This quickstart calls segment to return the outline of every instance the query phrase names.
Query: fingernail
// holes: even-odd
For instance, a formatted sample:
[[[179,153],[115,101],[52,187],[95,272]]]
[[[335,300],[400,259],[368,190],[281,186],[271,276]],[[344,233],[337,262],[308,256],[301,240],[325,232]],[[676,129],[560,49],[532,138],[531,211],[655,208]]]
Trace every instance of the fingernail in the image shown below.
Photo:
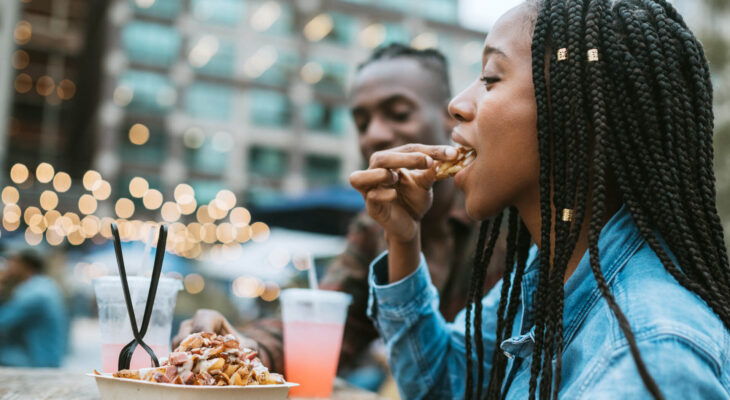
[[[426,163],[429,168],[432,166],[434,161],[430,156],[426,155]]]
[[[391,171],[391,172],[393,183],[397,183],[399,179],[399,176],[397,172],[393,171]]]
[[[445,151],[445,153],[446,157],[451,158],[455,157],[457,154],[457,153],[456,149],[452,147],[448,147]]]

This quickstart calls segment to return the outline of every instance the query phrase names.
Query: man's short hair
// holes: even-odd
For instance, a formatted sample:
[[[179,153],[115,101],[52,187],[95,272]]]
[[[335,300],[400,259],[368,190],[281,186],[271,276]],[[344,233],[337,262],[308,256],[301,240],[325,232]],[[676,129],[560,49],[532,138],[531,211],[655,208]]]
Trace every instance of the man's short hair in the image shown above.
[[[424,68],[434,73],[442,84],[444,100],[448,100],[451,96],[448,71],[448,63],[444,55],[439,50],[431,48],[422,50],[398,43],[392,43],[385,46],[382,46],[373,51],[369,58],[358,66],[358,72],[368,65],[378,61],[396,59],[400,58],[411,59],[417,62]]]
[[[31,250],[23,250],[13,255],[11,258],[16,260],[20,262],[30,269],[35,273],[43,273],[45,269],[45,264],[42,258],[35,252]]]

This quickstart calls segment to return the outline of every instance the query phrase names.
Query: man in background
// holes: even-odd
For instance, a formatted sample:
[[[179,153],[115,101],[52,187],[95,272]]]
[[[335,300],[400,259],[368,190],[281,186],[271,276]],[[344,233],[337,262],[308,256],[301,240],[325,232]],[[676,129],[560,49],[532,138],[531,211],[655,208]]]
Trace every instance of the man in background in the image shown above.
[[[351,111],[358,133],[359,146],[364,160],[368,160],[374,152],[410,143],[437,145],[448,144],[453,124],[447,110],[450,94],[447,63],[443,55],[436,50],[417,50],[397,43],[374,51],[369,59],[359,66],[351,93]],[[433,206],[423,218],[421,226],[422,246],[433,282],[440,294],[440,311],[449,322],[465,305],[476,234],[475,224],[468,219],[460,193],[455,190],[452,180],[438,181],[433,188]],[[352,222],[347,237],[347,249],[329,267],[319,288],[346,292],[353,296],[345,327],[339,366],[339,373],[347,372],[366,361],[368,346],[379,336],[366,314],[369,287],[367,279],[370,262],[386,248],[381,228],[363,212]],[[238,332],[217,312],[210,310],[199,310],[193,318],[182,323],[175,343],[193,331],[215,331],[219,333],[237,333],[246,345],[257,348],[262,361],[275,371],[284,372],[281,320],[275,319],[260,320]],[[504,249],[496,248],[487,283],[487,290],[501,277]]]
[[[4,270],[0,271],[0,365],[18,367],[59,367],[66,351],[67,337],[67,317],[60,289],[52,279],[45,275],[43,260],[33,253],[27,251],[11,256],[8,260]]]

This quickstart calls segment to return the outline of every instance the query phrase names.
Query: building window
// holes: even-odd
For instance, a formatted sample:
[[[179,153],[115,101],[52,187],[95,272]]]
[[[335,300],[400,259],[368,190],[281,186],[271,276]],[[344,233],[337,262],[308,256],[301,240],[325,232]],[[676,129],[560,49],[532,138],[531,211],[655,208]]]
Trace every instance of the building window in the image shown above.
[[[177,93],[173,84],[167,76],[151,72],[132,70],[128,70],[123,73],[119,80],[119,84],[115,91],[115,102],[119,105],[125,106],[129,112],[144,114],[160,114],[165,113],[171,110],[175,104]]]
[[[308,155],[305,160],[305,175],[308,182],[314,186],[326,186],[338,184],[340,180],[341,164],[341,160],[337,157],[317,155]]]
[[[291,106],[289,100],[286,95],[276,92],[260,90],[248,90],[249,117],[253,125],[264,127],[286,127],[291,125]]]
[[[135,63],[157,66],[169,66],[173,65],[177,58],[179,53],[181,42],[180,36],[174,28],[154,23],[143,22],[136,21],[128,24],[122,29],[121,36],[122,45],[129,60]]]
[[[184,104],[186,113],[192,117],[205,120],[217,120],[223,121],[231,119],[231,112],[234,94],[234,89],[230,87],[214,84],[196,82],[189,86],[185,94]]]
[[[305,125],[308,130],[327,133],[337,134],[341,134],[345,131],[348,118],[348,110],[344,107],[328,105],[313,101],[302,108],[302,115]]]
[[[283,178],[288,171],[288,156],[284,150],[261,146],[253,146],[249,149],[248,168],[251,174],[260,176],[266,178],[271,178],[278,179]]]
[[[191,42],[192,44],[187,54],[187,59],[190,64],[197,72],[208,75],[228,77],[233,77],[234,73],[235,57],[235,46],[233,42],[229,40],[209,35],[204,35]]]
[[[173,19],[177,18],[182,10],[182,2],[185,0],[159,0],[149,1],[129,0],[129,2],[133,7],[135,14],[157,18],[173,20]]]
[[[190,0],[191,11],[194,18],[199,21],[213,25],[223,25],[233,27],[239,25],[244,13],[245,5],[243,0]]]
[[[218,145],[212,137],[206,137],[202,144],[197,148],[186,148],[185,153],[185,159],[186,163],[192,170],[203,173],[219,175],[224,173],[226,169],[228,161],[228,157],[231,147],[223,148]]]

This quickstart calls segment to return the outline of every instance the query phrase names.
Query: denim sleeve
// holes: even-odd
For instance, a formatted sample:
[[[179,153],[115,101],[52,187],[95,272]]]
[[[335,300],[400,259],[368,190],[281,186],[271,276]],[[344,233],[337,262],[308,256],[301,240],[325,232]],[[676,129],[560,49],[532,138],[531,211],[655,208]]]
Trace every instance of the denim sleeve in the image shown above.
[[[723,399],[730,398],[730,394],[721,381],[721,365],[711,354],[683,337],[675,335],[663,335],[639,342],[639,350],[649,372],[666,399]],[[605,363],[603,372],[598,371],[590,381],[585,383],[581,399],[653,399],[644,384],[638,372],[627,343],[609,359]]]
[[[422,254],[420,264],[416,271],[400,281],[388,284],[387,253],[383,253],[371,263],[370,280],[370,294],[368,312],[385,341],[389,363],[402,397],[409,399],[463,399],[466,379],[465,366],[465,311],[460,312],[453,323],[447,323],[439,311],[439,299],[437,291],[431,282],[425,260]],[[483,300],[483,324],[485,377],[489,376],[495,342],[496,320],[488,316],[496,315],[501,287],[501,281]],[[476,361],[472,365],[476,371]],[[472,359],[476,360],[475,350]]]

